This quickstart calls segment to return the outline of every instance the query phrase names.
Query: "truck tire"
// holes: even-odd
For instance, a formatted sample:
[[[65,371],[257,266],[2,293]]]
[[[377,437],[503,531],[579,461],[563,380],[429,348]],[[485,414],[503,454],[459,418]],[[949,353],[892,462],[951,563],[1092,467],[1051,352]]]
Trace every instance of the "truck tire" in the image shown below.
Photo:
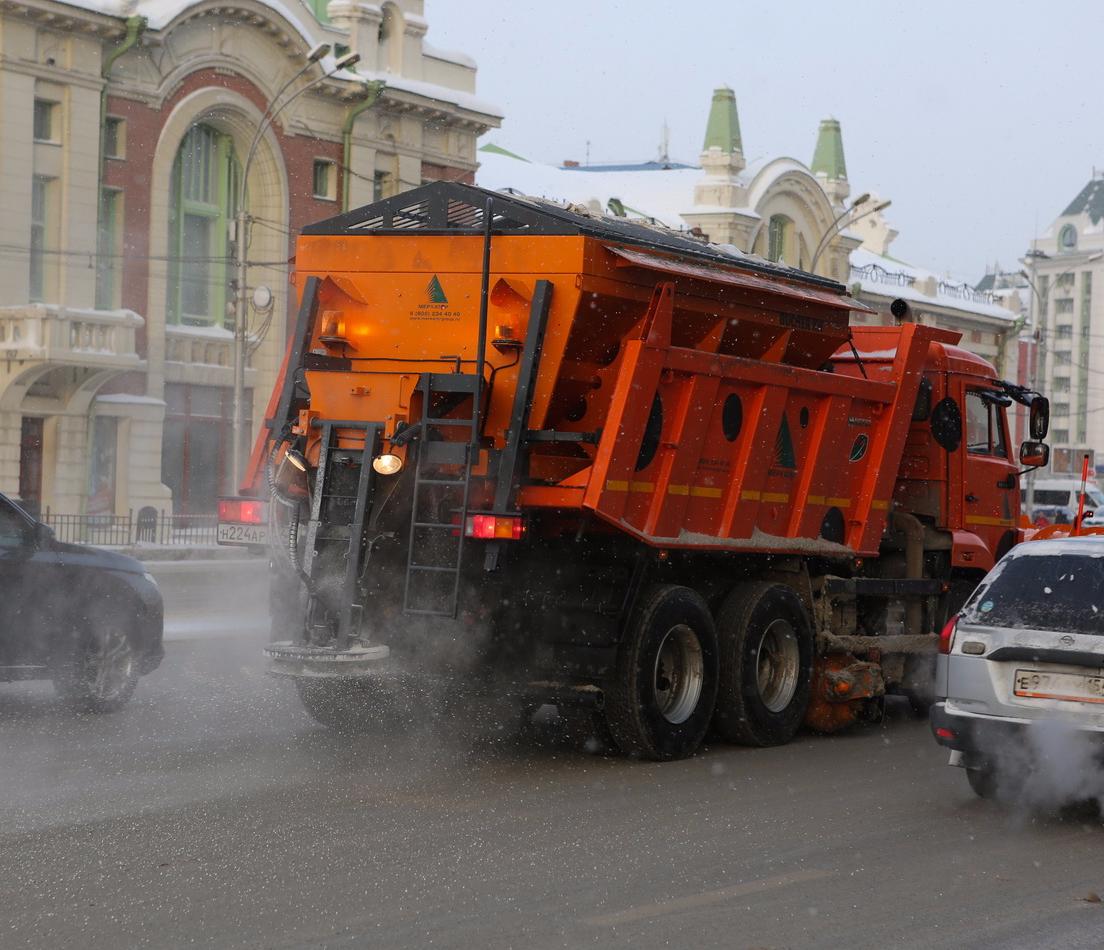
[[[716,620],[720,650],[720,683],[715,720],[716,730],[728,741],[755,746],[781,745],[791,741],[803,721],[810,698],[814,645],[811,627],[805,609],[796,594],[786,586],[764,582],[748,582],[734,588],[724,602]]]
[[[695,752],[709,726],[716,697],[719,671],[716,635],[712,618],[704,600],[689,588],[672,585],[659,585],[643,592],[629,622],[617,654],[616,671],[605,692],[605,719],[616,746],[626,755],[660,761],[683,758]]]

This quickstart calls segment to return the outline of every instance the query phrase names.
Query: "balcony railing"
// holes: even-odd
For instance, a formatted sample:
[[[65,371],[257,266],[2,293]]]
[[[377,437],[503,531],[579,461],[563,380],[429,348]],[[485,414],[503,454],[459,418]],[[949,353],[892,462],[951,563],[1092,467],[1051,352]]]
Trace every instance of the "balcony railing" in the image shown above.
[[[11,307],[0,307],[0,359],[17,361],[38,360],[74,365],[107,367],[125,369],[141,367],[142,361],[136,350],[136,332],[145,322],[138,314],[128,310],[100,311],[65,307],[53,304],[31,304]]]
[[[212,326],[170,325],[166,327],[166,360],[173,362],[194,365],[231,368],[233,364],[233,332],[227,328]],[[247,368],[251,368],[252,362],[249,358],[254,338],[250,337],[247,352]]]

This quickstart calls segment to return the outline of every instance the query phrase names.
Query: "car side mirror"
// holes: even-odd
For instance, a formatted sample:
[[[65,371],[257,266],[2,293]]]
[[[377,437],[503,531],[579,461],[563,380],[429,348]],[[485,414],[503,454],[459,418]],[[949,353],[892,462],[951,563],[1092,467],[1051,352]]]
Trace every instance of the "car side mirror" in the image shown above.
[[[1048,463],[1050,455],[1050,447],[1045,443],[1037,441],[1025,441],[1021,446],[1019,454],[1020,463],[1025,466],[1033,468],[1043,467]]]
[[[56,537],[54,530],[49,526],[42,522],[36,522],[34,530],[34,540],[37,547],[48,546]]]
[[[1029,411],[1029,428],[1031,439],[1035,442],[1042,442],[1048,434],[1050,413],[1049,400],[1043,396],[1035,396],[1031,401]]]

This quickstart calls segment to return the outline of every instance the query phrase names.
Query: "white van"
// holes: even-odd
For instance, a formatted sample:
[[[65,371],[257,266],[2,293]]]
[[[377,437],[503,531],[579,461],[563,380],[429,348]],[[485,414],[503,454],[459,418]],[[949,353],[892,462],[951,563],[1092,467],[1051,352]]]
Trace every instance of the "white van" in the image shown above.
[[[1021,500],[1024,511],[1035,524],[1041,519],[1048,523],[1072,523],[1078,512],[1081,479],[1072,477],[1036,478],[1034,489],[1034,510],[1027,512],[1027,487],[1025,483],[1021,490]],[[1085,488],[1085,511],[1098,513],[1104,518],[1104,494],[1094,481],[1088,481]]]

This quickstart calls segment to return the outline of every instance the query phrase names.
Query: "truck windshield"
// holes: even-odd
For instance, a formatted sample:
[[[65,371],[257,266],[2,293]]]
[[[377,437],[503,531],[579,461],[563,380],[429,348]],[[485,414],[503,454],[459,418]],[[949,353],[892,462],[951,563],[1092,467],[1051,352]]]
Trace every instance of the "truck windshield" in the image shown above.
[[[1020,556],[1007,559],[994,569],[966,604],[962,614],[962,622],[987,626],[1098,635],[1104,634],[1104,557],[1079,554],[1059,554],[1050,556]]]

